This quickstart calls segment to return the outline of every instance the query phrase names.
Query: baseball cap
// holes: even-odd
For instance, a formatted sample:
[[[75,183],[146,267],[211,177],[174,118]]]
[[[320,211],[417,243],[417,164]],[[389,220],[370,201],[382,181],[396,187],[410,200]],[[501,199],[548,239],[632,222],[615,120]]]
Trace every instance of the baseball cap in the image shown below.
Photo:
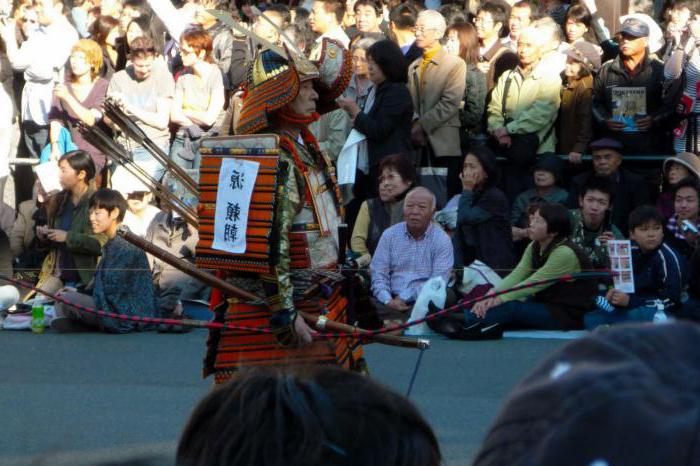
[[[621,32],[637,38],[642,37],[649,37],[650,32],[647,23],[637,18],[627,18],[622,24],[620,31]]]

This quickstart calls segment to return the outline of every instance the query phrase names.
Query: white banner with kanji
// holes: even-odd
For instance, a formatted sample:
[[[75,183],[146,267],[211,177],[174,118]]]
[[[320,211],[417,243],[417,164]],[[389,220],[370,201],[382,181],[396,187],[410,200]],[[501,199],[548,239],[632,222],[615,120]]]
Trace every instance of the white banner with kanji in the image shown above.
[[[246,160],[228,158],[223,160],[220,171],[215,213],[213,249],[234,253],[244,253],[246,249],[246,236],[249,208],[252,195],[260,163]]]

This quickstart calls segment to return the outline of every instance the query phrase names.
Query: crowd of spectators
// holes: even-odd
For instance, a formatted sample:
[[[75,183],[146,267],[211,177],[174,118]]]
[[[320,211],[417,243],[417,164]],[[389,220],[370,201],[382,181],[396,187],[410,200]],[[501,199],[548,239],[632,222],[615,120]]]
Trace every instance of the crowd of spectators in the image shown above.
[[[480,303],[465,312],[451,336],[468,339],[491,335],[490,327],[581,328],[627,320],[654,320],[662,311],[689,318],[700,317],[698,230],[700,226],[700,122],[700,6],[689,0],[639,2],[622,16],[611,15],[604,3],[593,0],[486,0],[462,3],[440,1],[308,0],[292,4],[188,0],[174,5],[170,0],[18,0],[0,26],[0,191],[3,216],[17,220],[3,223],[0,233],[17,271],[40,271],[33,278],[48,291],[90,289],[115,254],[114,237],[96,228],[91,216],[100,211],[185,260],[193,260],[198,233],[157,198],[149,188],[120,170],[110,158],[84,138],[81,128],[98,126],[111,134],[149,176],[161,180],[165,170],[146,148],[122,133],[104,114],[105,99],[115,102],[176,165],[198,178],[202,137],[233,133],[247,70],[256,51],[249,38],[218,20],[209,10],[223,10],[262,39],[318,59],[322,38],[338,41],[352,55],[353,76],[336,109],[311,126],[325,157],[336,162],[352,129],[366,137],[367,150],[359,153],[354,185],[343,186],[354,261],[371,276],[367,288],[382,320],[407,320],[424,282],[439,275],[458,296],[471,266],[486,266],[504,279],[494,289],[524,288]],[[635,293],[621,292],[607,278],[529,287],[533,282],[576,272],[611,269],[607,241],[631,239]],[[165,313],[180,313],[183,299],[207,299],[207,290],[148,256],[143,262]],[[16,161],[25,158],[58,164],[61,190],[50,192]]]

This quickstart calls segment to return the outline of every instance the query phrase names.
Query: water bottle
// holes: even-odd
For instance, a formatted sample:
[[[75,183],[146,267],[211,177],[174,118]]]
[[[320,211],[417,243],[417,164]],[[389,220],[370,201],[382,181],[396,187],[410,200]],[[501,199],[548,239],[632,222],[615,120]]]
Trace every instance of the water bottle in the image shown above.
[[[653,323],[660,323],[665,322],[669,319],[665,311],[665,306],[664,302],[660,300],[655,300],[654,304],[656,308],[656,311],[653,317]]]
[[[34,299],[32,307],[32,312],[31,329],[33,333],[40,334],[44,332],[44,307],[42,301],[39,299]]]

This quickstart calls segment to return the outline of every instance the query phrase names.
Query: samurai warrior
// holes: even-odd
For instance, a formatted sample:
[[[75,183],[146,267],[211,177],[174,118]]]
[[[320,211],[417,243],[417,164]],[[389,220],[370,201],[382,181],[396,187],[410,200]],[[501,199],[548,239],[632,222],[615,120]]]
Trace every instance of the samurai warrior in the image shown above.
[[[250,136],[242,139],[247,147],[259,147],[255,139],[277,135],[279,158],[274,208],[274,232],[270,240],[275,251],[268,273],[252,273],[244,265],[238,270],[227,269],[219,274],[232,284],[262,297],[259,301],[247,301],[214,293],[212,303],[217,321],[235,325],[271,327],[272,334],[248,333],[226,330],[211,330],[203,376],[214,374],[216,383],[225,382],[235,371],[248,366],[279,366],[291,364],[331,364],[354,370],[364,370],[361,345],[355,340],[342,338],[312,340],[312,330],[297,311],[321,315],[338,322],[347,322],[347,299],[343,295],[342,274],[338,273],[339,249],[338,229],[343,213],[339,191],[330,162],[324,157],[308,127],[322,114],[336,108],[335,100],[345,89],[351,75],[350,56],[340,43],[325,38],[322,44],[318,61],[310,62],[301,56],[283,56],[277,51],[267,49],[259,53],[252,62],[235,134]]]

